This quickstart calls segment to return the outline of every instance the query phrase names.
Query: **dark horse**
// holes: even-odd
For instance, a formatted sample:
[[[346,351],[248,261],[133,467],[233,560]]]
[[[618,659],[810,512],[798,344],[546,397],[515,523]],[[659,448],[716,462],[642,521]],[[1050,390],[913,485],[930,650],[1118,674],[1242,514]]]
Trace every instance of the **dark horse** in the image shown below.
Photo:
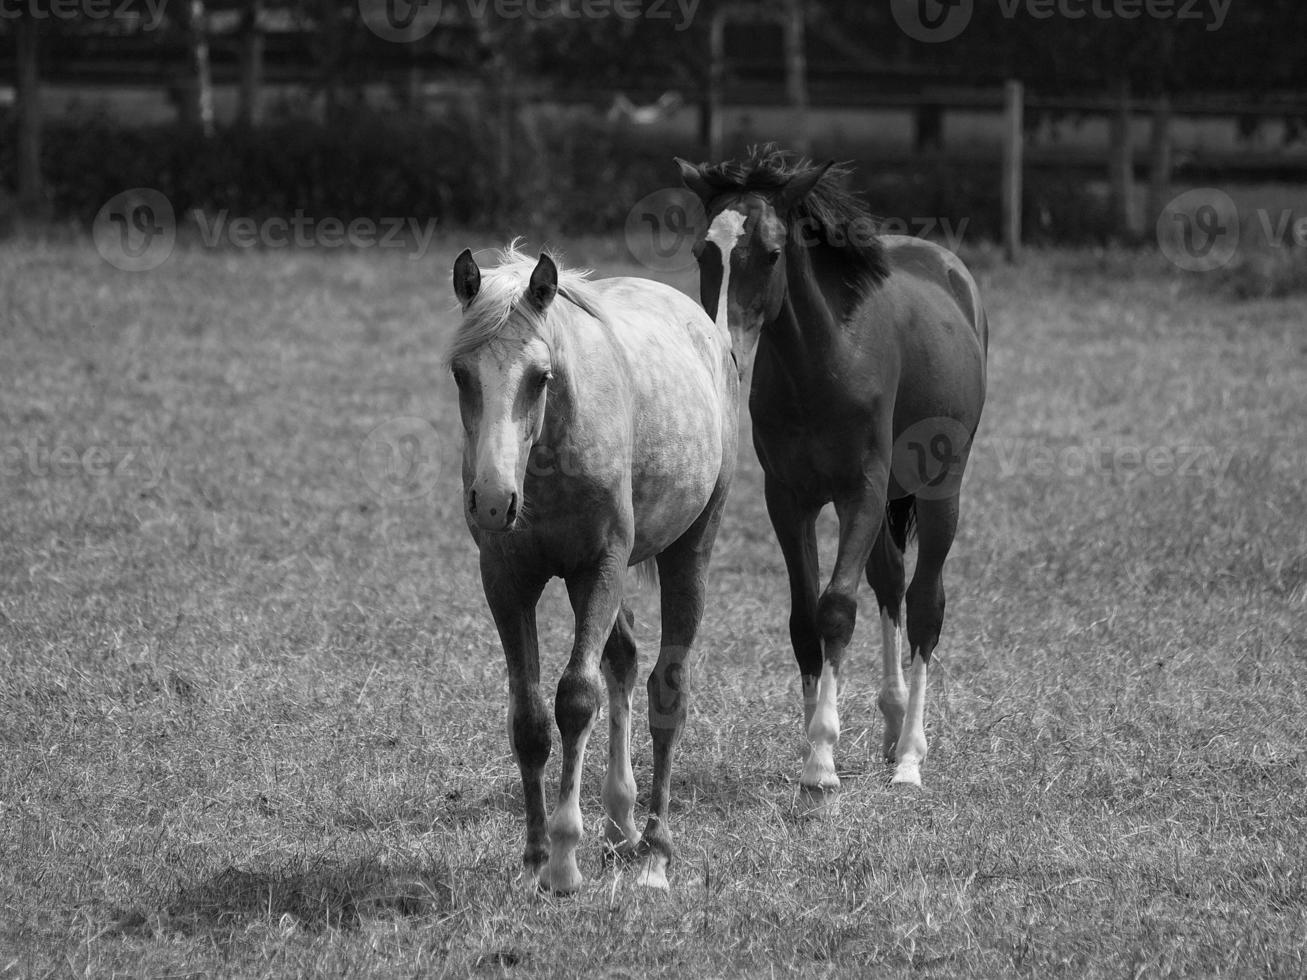
[[[808,751],[800,786],[819,806],[839,789],[833,751],[839,735],[837,696],[841,664],[855,625],[857,588],[864,571],[880,606],[883,642],[883,680],[878,702],[886,724],[882,749],[898,783],[920,785],[920,766],[926,755],[924,703],[930,658],[939,640],[945,604],[941,572],[957,528],[961,480],[985,399],[988,326],[976,284],[961,260],[942,247],[914,237],[877,235],[875,221],[842,184],[847,171],[828,164],[816,167],[767,148],[745,161],[696,166],[678,159],[685,184],[704,201],[710,228],[697,249],[703,305],[716,318],[723,300],[734,352],[742,368],[754,357],[750,400],[755,448],[765,473],[765,502],[786,563],[791,591],[790,633],[801,676]],[[839,522],[838,551],[831,580],[820,594],[815,520],[822,507],[833,501]],[[904,547],[914,526],[918,545],[916,569],[905,591]],[[908,654],[901,658],[899,623],[906,593]]]

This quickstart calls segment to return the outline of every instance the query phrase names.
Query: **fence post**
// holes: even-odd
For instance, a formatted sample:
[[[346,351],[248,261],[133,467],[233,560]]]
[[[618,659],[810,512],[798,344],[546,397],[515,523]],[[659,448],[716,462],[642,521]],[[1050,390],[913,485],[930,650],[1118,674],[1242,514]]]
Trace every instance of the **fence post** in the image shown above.
[[[723,104],[723,90],[725,79],[725,52],[724,33],[728,12],[727,8],[719,8],[713,13],[710,25],[710,50],[708,95],[705,106],[709,116],[707,128],[709,159],[720,160],[723,154],[724,135]]]
[[[785,10],[784,37],[787,94],[792,116],[791,146],[801,155],[806,155],[810,150],[808,127],[808,101],[806,71],[804,0],[788,0]]]
[[[17,128],[17,157],[16,161],[19,210],[26,216],[34,216],[44,211],[45,201],[41,164],[42,121],[41,104],[40,53],[41,40],[34,15],[29,11],[19,14],[14,23],[15,45],[15,101]]]
[[[1023,147],[1023,107],[1024,99],[1023,84],[1017,80],[1010,80],[1005,84],[1004,97],[1004,128],[1002,162],[1002,202],[1004,251],[1008,263],[1019,262],[1021,246]]]

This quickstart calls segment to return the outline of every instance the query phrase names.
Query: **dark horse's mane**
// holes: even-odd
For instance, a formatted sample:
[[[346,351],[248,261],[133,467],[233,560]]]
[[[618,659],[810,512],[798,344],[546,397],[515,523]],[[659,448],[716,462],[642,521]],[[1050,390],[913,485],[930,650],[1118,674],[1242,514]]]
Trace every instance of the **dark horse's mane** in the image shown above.
[[[848,281],[855,283],[860,281],[872,286],[882,281],[889,273],[885,250],[877,232],[881,220],[870,212],[861,197],[847,188],[847,179],[852,170],[843,164],[831,164],[808,194],[790,210],[788,218],[791,227],[800,222],[809,233],[815,233],[819,242],[838,254],[847,265]],[[806,158],[797,157],[770,144],[750,148],[748,158],[703,165],[699,168],[703,181],[716,192],[716,196],[754,192],[766,195],[775,193],[795,178],[809,175],[819,168]]]

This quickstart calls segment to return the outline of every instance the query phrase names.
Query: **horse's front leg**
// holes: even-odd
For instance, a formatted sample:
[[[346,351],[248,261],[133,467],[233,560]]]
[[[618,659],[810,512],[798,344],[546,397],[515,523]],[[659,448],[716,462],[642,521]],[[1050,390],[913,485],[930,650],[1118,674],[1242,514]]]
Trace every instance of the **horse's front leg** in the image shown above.
[[[800,673],[803,703],[803,730],[806,737],[815,706],[822,663],[820,637],[817,629],[818,567],[815,521],[820,508],[803,503],[792,492],[769,474],[765,481],[765,498],[770,519],[785,561],[790,589],[791,604],[789,626],[792,647]],[[810,751],[805,749],[805,760]]]
[[[535,611],[544,583],[525,584],[503,564],[487,557],[483,551],[481,566],[484,589],[506,656],[509,686],[508,728],[510,746],[521,775],[526,813],[526,840],[522,859],[529,874],[536,875],[549,856],[543,783],[543,771],[552,747],[548,711],[540,691],[540,674]]]
[[[567,586],[576,621],[576,635],[570,660],[559,682],[555,702],[555,717],[562,741],[562,765],[558,802],[548,825],[550,845],[549,862],[539,873],[540,888],[558,893],[576,892],[583,880],[577,864],[576,854],[583,828],[579,797],[584,755],[588,740],[600,711],[603,686],[599,661],[618,614],[627,554],[609,555],[596,569],[567,578]]]
[[[817,627],[821,642],[822,667],[807,732],[811,748],[800,782],[810,804],[820,807],[838,790],[840,783],[835,767],[834,752],[840,733],[838,706],[839,677],[844,655],[851,640],[857,613],[857,590],[873,546],[885,517],[886,483],[876,482],[872,485],[865,485],[857,495],[836,498],[835,505],[839,523],[838,551],[831,580],[817,602]]]

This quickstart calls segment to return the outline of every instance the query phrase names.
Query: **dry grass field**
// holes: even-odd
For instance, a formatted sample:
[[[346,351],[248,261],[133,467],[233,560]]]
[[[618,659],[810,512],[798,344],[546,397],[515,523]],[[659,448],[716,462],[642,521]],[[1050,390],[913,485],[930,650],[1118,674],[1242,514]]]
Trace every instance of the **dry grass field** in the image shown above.
[[[589,748],[582,893],[566,901],[537,895],[520,873],[520,792],[505,733],[505,673],[459,508],[457,400],[440,358],[454,321],[448,268],[462,241],[442,241],[420,262],[395,253],[179,250],[153,273],[118,272],[86,241],[0,243],[0,977],[852,976],[1302,976],[1307,970],[1307,325],[1301,299],[1236,303],[1148,255],[1035,254],[1017,271],[974,255],[992,321],[991,395],[964,495],[963,526],[946,577],[950,600],[927,717],[931,746],[923,791],[891,791],[879,751],[877,626],[866,595],[842,704],[842,804],[830,821],[798,816],[800,686],[788,646],[785,574],[764,513],[759,470],[748,442],[717,550],[691,718],[674,781],[678,856],[670,894],[646,894],[600,862],[602,727]],[[382,425],[409,425],[422,461],[416,493],[368,435]],[[548,677],[558,676],[571,636],[561,587],[550,588],[540,617]],[[567,257],[610,274],[637,272],[608,243],[573,242]],[[658,636],[654,595],[635,599],[645,666]],[[651,753],[638,698],[636,776],[646,790]]]

